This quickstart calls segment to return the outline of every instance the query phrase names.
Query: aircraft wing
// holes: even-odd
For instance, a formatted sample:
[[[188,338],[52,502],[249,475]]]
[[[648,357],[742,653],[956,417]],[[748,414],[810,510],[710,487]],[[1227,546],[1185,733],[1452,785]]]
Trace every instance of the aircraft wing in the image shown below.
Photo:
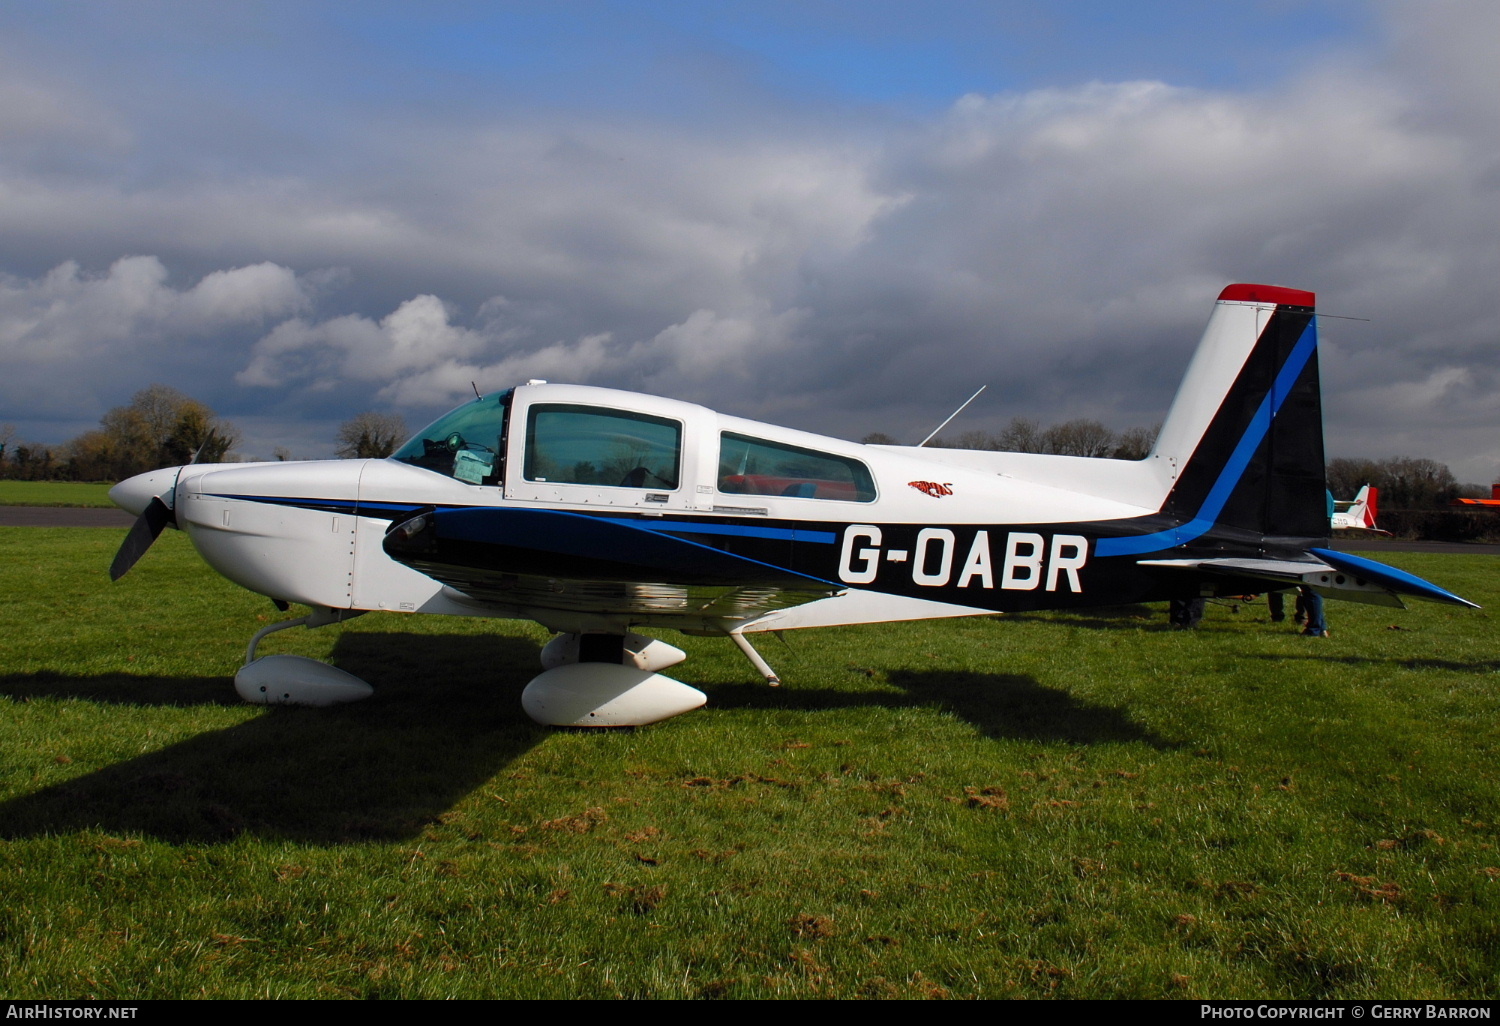
[[[1403,571],[1350,554],[1322,548],[1310,548],[1307,560],[1286,560],[1226,557],[1193,559],[1143,560],[1140,565],[1183,571],[1238,581],[1259,581],[1285,588],[1308,586],[1324,596],[1405,609],[1404,597],[1474,608],[1479,606],[1448,591]]]
[[[389,556],[480,602],[510,608],[681,618],[694,621],[751,619],[767,612],[841,594],[846,586],[741,556],[669,534],[670,521],[597,516],[557,510],[477,507],[425,510],[392,526],[383,545]]]

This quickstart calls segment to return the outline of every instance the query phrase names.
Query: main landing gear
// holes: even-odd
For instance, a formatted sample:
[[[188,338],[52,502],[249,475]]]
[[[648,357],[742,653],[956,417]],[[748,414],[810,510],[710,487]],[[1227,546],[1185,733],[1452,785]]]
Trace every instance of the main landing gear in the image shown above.
[[[648,725],[704,706],[708,698],[703,692],[659,672],[684,661],[687,653],[665,642],[633,633],[561,633],[541,650],[542,673],[531,680],[522,693],[522,707],[533,720],[548,726],[613,727]],[[256,633],[247,648],[245,664],[235,675],[236,692],[250,704],[328,706],[368,698],[374,691],[368,683],[334,666],[302,656],[283,654],[256,657],[257,646],[269,634],[296,626],[319,627],[360,614],[316,607],[309,615],[269,625]],[[768,683],[779,685],[779,678],[741,634],[730,633],[731,639]]]
[[[522,693],[522,708],[537,722],[555,726],[610,727],[647,725],[705,705],[707,696],[698,690],[657,672],[683,661],[687,655],[675,646],[636,634],[561,633],[552,639],[540,654],[545,671],[530,682]]]
[[[636,726],[657,722],[704,706],[708,697],[700,691],[657,672],[682,662],[687,655],[673,645],[636,634],[565,633],[555,636],[541,652],[545,671],[530,682],[521,696],[525,712],[539,723],[561,726],[603,727]],[[731,633],[730,637],[769,683],[779,686],[779,678],[741,634]]]

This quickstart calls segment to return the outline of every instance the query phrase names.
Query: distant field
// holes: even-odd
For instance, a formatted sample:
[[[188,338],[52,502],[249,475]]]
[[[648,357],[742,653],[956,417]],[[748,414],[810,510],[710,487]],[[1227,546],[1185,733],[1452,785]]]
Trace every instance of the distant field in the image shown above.
[[[51,507],[114,507],[108,497],[110,483],[34,482],[3,480],[0,484],[0,505],[46,506]]]
[[[525,624],[371,614],[342,627],[274,634],[261,649],[327,658],[376,685],[374,699],[338,710],[260,710],[237,703],[229,683],[251,632],[283,614],[204,570],[181,535],[172,531],[116,586],[104,571],[124,531],[0,528],[0,880],[0,990],[9,997],[847,997],[1494,998],[1500,974],[1500,633],[1491,614],[1424,605],[1407,612],[1329,602],[1332,639],[1304,639],[1265,622],[1264,606],[1213,605],[1201,630],[1170,632],[1158,607],[792,633],[762,649],[787,686],[761,686],[728,641],[665,636],[691,653],[675,674],[710,693],[708,708],[634,733],[539,729],[518,708],[545,632]],[[1390,555],[1386,560],[1488,605],[1500,602],[1495,557]]]

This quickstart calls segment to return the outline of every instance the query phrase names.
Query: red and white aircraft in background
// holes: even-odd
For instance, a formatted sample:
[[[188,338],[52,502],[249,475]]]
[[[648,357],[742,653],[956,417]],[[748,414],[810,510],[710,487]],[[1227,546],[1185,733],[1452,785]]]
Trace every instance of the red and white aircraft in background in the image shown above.
[[[1335,511],[1330,518],[1331,526],[1334,530],[1361,530],[1389,536],[1390,532],[1382,530],[1376,526],[1378,499],[1378,489],[1366,483],[1358,492],[1355,499],[1351,501],[1335,500]]]

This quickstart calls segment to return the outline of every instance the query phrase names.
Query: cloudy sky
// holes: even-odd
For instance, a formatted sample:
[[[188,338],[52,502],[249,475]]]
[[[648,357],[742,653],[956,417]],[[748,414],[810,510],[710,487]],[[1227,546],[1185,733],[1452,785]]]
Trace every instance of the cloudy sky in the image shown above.
[[[414,428],[469,395],[537,377],[623,387],[697,401],[737,414],[855,438],[877,430],[915,442],[981,383],[991,387],[954,428],[997,428],[1018,414],[1046,422],[1091,415],[1118,429],[1160,420],[1218,290],[1240,280],[1316,290],[1322,320],[1325,409],[1330,456],[1430,455],[1479,483],[1500,474],[1500,77],[1493,57],[1500,12],[1494,0],[1242,0],[1236,3],[1067,0],[559,0],[555,2],[58,2],[0,7],[0,418],[34,441],[65,441],[150,382],[165,382],[208,402],[239,427],[246,454],[329,455],[338,422],[364,409],[399,411]]]

